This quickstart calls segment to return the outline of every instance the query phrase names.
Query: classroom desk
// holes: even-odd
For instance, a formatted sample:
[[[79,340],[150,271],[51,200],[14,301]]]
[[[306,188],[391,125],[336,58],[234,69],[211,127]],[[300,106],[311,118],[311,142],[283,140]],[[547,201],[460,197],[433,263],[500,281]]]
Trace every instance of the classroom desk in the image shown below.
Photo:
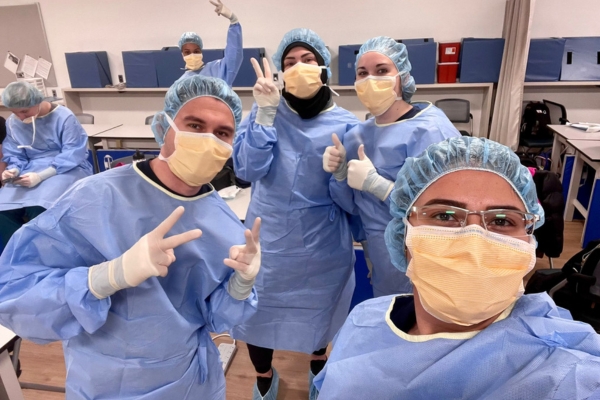
[[[121,125],[117,127],[94,135],[92,139],[96,142],[101,142],[103,149],[115,148],[124,149],[137,149],[141,148],[148,149],[158,149],[159,147],[156,142],[150,125]]]
[[[562,151],[562,146],[566,147],[567,153],[572,154],[575,152],[568,146],[568,140],[600,140],[600,133],[588,133],[582,130],[563,125],[547,125],[554,133],[554,139],[551,157],[552,161],[551,168],[551,172],[558,172],[560,155]],[[563,164],[563,170],[561,174],[561,178],[564,174],[564,167],[567,163],[566,160]]]
[[[15,367],[8,353],[9,346],[15,343],[19,338],[18,336],[8,329],[0,325],[0,377],[3,387],[3,391],[0,387],[0,399],[19,400],[23,400],[24,398],[19,381],[16,374]]]
[[[245,220],[251,197],[251,188],[245,188],[240,191],[234,199],[229,200],[225,200],[229,207],[233,210],[236,215],[241,221]]]
[[[95,171],[99,170],[98,169],[98,164],[95,143],[97,142],[94,138],[95,135],[114,129],[122,125],[108,124],[81,124],[88,136],[88,149],[92,154],[93,166]]]
[[[114,129],[121,126],[122,124],[118,125],[112,124],[82,124],[81,126],[83,127],[89,137],[92,137],[100,133]]]
[[[565,203],[566,205],[564,216],[565,221],[572,221],[575,209],[579,211],[585,219],[584,228],[581,241],[583,248],[587,245],[589,241],[600,238],[600,149],[600,140],[568,140],[567,145],[572,147],[575,151],[575,155],[572,174]],[[595,175],[590,198],[588,205],[584,206],[577,199],[579,189],[580,179],[584,163],[588,165],[595,170]]]

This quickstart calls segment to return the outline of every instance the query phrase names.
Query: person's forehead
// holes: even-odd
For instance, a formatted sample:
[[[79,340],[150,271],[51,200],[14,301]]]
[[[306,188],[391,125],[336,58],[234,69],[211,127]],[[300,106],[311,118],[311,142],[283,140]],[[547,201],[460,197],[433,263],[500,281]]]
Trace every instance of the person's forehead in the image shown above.
[[[22,113],[30,111],[33,107],[28,107],[24,108],[15,108],[9,109],[11,112],[16,113]]]
[[[449,173],[441,177],[427,187],[415,202],[422,205],[433,199],[443,199],[461,202],[465,204],[480,207],[487,204],[497,204],[510,205],[521,208],[525,207],[523,202],[507,179],[500,175],[490,171],[474,170],[461,170]]]
[[[358,62],[358,66],[372,65],[379,64],[387,64],[394,65],[391,59],[385,55],[375,51],[370,51],[372,52],[368,52],[361,56]]]
[[[208,96],[204,96],[195,98],[185,103],[177,115],[183,117],[191,115],[195,115],[200,117],[213,116],[218,116],[221,123],[229,123],[234,124],[234,118],[229,106],[219,99]]]
[[[297,57],[302,56],[306,54],[309,54],[314,56],[314,53],[306,48],[301,46],[295,46],[286,54],[286,58],[289,57]]]
[[[192,50],[199,48],[199,46],[197,44],[193,43],[186,43],[182,46],[182,50],[187,50],[185,49]]]

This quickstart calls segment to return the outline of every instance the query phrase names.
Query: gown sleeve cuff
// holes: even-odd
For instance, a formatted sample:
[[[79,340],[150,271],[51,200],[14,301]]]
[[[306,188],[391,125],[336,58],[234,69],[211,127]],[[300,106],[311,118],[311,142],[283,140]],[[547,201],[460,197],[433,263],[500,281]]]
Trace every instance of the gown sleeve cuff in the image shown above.
[[[43,181],[57,174],[57,170],[53,167],[48,167],[37,174],[39,175],[41,180]]]
[[[88,287],[88,267],[78,267],[70,270],[65,276],[65,300],[74,316],[81,325],[87,332],[92,333],[101,327],[106,321],[111,304],[110,297],[99,299],[92,294]]]
[[[237,300],[245,300],[250,297],[255,282],[255,278],[249,280],[243,278],[236,270],[229,280],[227,290],[230,295]]]

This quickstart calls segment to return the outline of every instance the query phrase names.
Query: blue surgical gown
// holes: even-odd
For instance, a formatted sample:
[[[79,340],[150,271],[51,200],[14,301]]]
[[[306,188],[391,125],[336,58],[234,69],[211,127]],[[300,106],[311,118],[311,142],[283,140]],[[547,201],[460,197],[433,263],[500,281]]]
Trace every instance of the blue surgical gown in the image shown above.
[[[451,399],[577,399],[600,398],[600,336],[587,324],[573,321],[567,311],[556,306],[546,293],[523,296],[491,325],[479,332],[463,333],[451,333],[419,336],[406,334],[390,322],[390,311],[396,301],[402,301],[402,296],[389,296],[368,300],[355,307],[334,342],[333,350],[325,367],[314,381],[320,391],[319,400],[338,399],[412,399],[416,400]]]
[[[257,216],[262,218],[261,241],[262,265],[256,283],[259,300],[258,311],[251,319],[233,329],[233,336],[254,345],[274,349],[311,353],[326,346],[341,326],[347,315],[354,288],[353,264],[354,256],[351,234],[347,216],[331,198],[328,187],[329,175],[322,168],[322,154],[331,143],[332,132],[344,133],[358,122],[353,114],[335,105],[311,119],[303,119],[282,99],[272,128],[255,123],[257,105],[240,125],[234,145],[234,159],[236,175],[244,180],[252,182],[252,196],[245,225],[250,226]]]
[[[72,112],[65,107],[57,106],[48,114],[35,120],[36,130],[35,140],[32,144],[33,136],[33,127],[31,123],[24,123],[13,115],[9,117],[6,123],[7,135],[2,144],[3,161],[7,163],[7,169],[15,168],[19,169],[21,175],[30,172],[40,172],[51,166],[56,169],[57,175],[51,177],[32,188],[9,184],[0,189],[0,211],[10,210],[36,206],[47,208],[56,200],[75,182],[92,174],[92,168],[87,159],[87,135]],[[18,149],[19,145],[32,146],[32,149],[26,148]]]
[[[225,80],[228,85],[232,86],[241,66],[243,59],[243,46],[242,29],[240,23],[230,24],[227,36],[227,42],[224,54],[224,58],[206,63],[201,69],[193,71],[188,69],[180,79],[183,79],[189,76],[199,75],[219,78]]]
[[[347,133],[341,139],[346,149],[348,160],[357,159],[357,152],[360,144],[365,144],[365,153],[370,159],[381,176],[393,182],[407,157],[414,157],[418,155],[430,145],[452,137],[461,136],[442,111],[428,102],[420,102],[411,104],[421,111],[413,118],[385,125],[377,125],[374,118],[363,122]],[[332,176],[330,180],[330,189],[334,200],[350,213],[360,215],[366,235],[369,251],[369,257],[373,265],[372,282],[375,297],[393,294],[412,292],[410,282],[404,273],[395,268],[391,262],[384,238],[384,232],[391,219],[389,197],[383,202],[370,193],[351,189],[346,180],[338,181]]]
[[[0,259],[0,323],[23,337],[38,343],[62,340],[67,370],[66,395],[68,399],[225,399],[225,381],[218,351],[208,332],[222,332],[242,322],[255,312],[257,299],[255,291],[246,301],[236,300],[227,293],[227,285],[233,270],[222,264],[232,245],[245,243],[243,225],[215,191],[192,198],[184,198],[167,192],[131,165],[108,171],[78,182],[48,210],[16,232]],[[178,206],[185,206],[185,213],[170,231],[168,237],[199,227],[203,233],[201,238],[179,246],[174,250],[176,258],[166,277],[152,277],[136,287],[118,291],[108,298],[99,301],[88,289],[88,267],[119,257],[159,224]]]

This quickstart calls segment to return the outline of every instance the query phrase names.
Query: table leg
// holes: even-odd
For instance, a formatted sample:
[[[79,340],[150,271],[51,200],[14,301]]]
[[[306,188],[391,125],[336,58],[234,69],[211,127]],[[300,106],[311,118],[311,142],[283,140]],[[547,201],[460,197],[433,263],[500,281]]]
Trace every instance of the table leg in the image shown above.
[[[562,187],[562,191],[563,199],[567,200],[569,187],[573,174],[572,175],[575,156],[569,154],[565,154],[564,161],[562,165],[561,176],[560,178]]]
[[[559,138],[559,135],[555,133],[554,136],[552,151],[551,156],[551,171],[557,174],[560,160],[561,145],[561,142]]]
[[[0,355],[0,375],[2,382],[4,388],[10,400],[25,400],[14,368],[9,356],[8,351],[3,351]]]
[[[564,221],[572,221],[575,209],[573,202],[577,197],[578,193],[584,161],[578,151],[574,158],[573,170],[571,176],[567,197],[565,200],[565,204]]]
[[[596,222],[600,220],[600,164],[592,165],[592,166],[596,171],[589,204],[587,208],[588,214],[585,220],[581,243],[584,248],[588,243],[593,240],[600,239],[600,225]]]
[[[93,172],[96,173],[100,171],[99,168],[98,163],[97,154],[94,141],[91,136],[88,139],[88,148],[89,150],[92,154],[92,159],[93,163],[92,168],[93,166]]]
[[[483,100],[481,112],[481,116],[480,127],[478,137],[489,138],[490,133],[489,130],[490,124],[491,104],[491,100],[493,93],[493,83],[483,89]]]

